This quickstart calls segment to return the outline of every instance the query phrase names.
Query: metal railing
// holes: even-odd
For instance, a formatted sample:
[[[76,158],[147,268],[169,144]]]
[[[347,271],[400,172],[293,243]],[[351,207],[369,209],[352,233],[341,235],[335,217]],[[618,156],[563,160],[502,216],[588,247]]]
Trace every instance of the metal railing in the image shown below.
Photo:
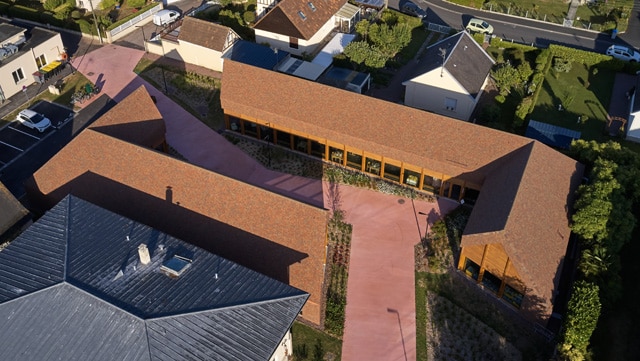
[[[109,31],[111,38],[123,31],[133,26],[139,22],[163,9],[160,3],[158,5],[144,12],[124,23],[113,29]]]

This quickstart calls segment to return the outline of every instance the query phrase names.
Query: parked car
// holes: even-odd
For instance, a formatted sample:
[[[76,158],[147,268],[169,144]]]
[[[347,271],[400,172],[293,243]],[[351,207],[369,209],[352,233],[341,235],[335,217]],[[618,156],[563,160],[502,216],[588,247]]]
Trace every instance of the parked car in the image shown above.
[[[490,35],[493,34],[494,29],[492,25],[488,24],[486,21],[476,18],[472,18],[469,22],[466,27],[466,30],[473,33],[479,33],[486,34]]]
[[[410,15],[415,16],[424,20],[425,19],[427,18],[427,12],[414,3],[410,1],[407,1],[403,6],[402,4],[401,11],[404,13]]]
[[[625,61],[636,62],[640,61],[640,53],[637,51],[629,47],[618,45],[612,45],[607,49],[606,54],[611,56],[617,59]]]
[[[29,109],[25,109],[20,112],[17,117],[16,120],[27,127],[32,129],[36,129],[42,133],[52,125],[51,121],[43,115],[34,111]]]
[[[173,10],[168,10],[164,9],[166,10],[161,10],[154,14],[153,19],[153,23],[158,26],[165,26],[170,24],[178,20],[180,16],[180,12]]]

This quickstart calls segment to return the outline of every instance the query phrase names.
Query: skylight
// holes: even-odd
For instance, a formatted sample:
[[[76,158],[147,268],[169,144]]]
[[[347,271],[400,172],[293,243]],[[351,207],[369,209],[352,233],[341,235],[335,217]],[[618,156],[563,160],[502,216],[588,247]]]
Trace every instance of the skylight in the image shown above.
[[[173,278],[177,278],[182,274],[188,269],[192,262],[192,260],[187,258],[176,255],[174,255],[171,259],[167,260],[160,268],[161,271],[168,276]]]
[[[298,15],[300,16],[302,20],[306,20],[306,16],[302,11],[298,11]]]
[[[312,2],[308,2],[308,5],[309,7],[312,11],[313,12],[317,11],[316,10],[316,8]]]

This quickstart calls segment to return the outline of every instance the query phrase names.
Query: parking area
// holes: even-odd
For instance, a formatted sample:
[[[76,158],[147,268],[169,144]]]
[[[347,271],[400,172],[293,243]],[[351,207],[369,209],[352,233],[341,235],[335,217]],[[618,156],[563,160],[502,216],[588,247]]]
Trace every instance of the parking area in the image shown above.
[[[41,114],[50,119],[52,126],[41,132],[36,129],[30,128],[13,119],[5,119],[11,122],[0,129],[0,172],[9,164],[28,152],[39,143],[56,131],[75,116],[73,111],[58,104],[52,103],[45,101],[41,101],[28,109],[30,109]]]

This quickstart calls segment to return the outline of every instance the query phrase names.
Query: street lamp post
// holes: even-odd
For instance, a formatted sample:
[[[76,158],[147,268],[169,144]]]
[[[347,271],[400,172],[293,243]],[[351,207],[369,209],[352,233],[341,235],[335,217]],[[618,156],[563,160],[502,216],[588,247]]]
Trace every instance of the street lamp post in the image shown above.
[[[92,0],[89,0],[91,10],[96,28],[99,38],[101,44],[103,44],[103,41],[98,24],[96,15],[93,7]]]
[[[426,228],[425,232],[424,239],[427,239],[428,238],[429,224],[428,214],[421,211],[419,211],[418,214],[426,216],[425,218]]]
[[[164,86],[164,93],[167,94],[168,94],[168,90],[167,85],[164,68],[164,65],[161,64],[160,68],[161,68],[163,78]],[[165,53],[162,39],[160,39],[160,42],[162,50],[163,56],[163,61],[165,57]]]

